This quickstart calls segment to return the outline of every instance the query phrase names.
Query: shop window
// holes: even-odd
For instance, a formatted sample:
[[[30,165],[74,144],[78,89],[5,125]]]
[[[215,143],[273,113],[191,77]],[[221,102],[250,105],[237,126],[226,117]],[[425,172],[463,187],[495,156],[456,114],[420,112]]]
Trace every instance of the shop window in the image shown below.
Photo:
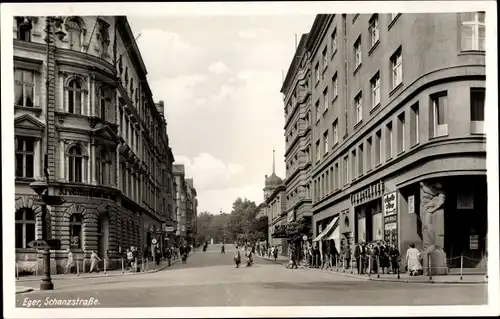
[[[34,147],[35,141],[34,139],[17,137],[16,140],[16,148],[15,155],[16,159],[15,164],[15,176],[22,178],[34,178],[34,156],[35,152]]]
[[[471,133],[477,133],[482,134],[484,133],[485,107],[485,88],[471,88],[470,93],[471,122]]]
[[[74,214],[72,215],[71,215],[69,224],[70,228],[70,245],[71,249],[82,249],[82,218],[81,214]]]
[[[33,107],[34,105],[35,73],[31,71],[16,69],[14,72],[15,83],[14,84],[14,101],[15,105],[29,107]]]
[[[411,146],[415,145],[419,143],[419,103],[417,102],[411,107],[410,114],[410,144]]]
[[[31,248],[27,245],[32,241],[35,240],[36,230],[35,216],[33,210],[26,208],[16,211],[15,216],[15,247],[20,249],[24,249]]]

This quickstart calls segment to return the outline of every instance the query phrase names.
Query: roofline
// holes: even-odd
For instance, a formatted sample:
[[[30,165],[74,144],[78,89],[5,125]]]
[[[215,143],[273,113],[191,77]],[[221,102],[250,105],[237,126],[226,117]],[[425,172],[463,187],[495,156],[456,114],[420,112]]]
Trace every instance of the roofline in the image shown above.
[[[284,81],[280,90],[280,93],[286,94],[284,93],[288,90],[289,86],[293,80],[298,70],[298,66],[304,57],[303,55],[307,52],[306,47],[308,37],[310,33],[304,33],[302,35],[290,65],[288,70]]]
[[[335,14],[318,14],[315,19],[312,27],[309,33],[309,36],[307,40],[307,49],[312,56],[314,56],[317,50],[319,44],[322,39],[321,33],[328,27],[330,23],[334,18]]]

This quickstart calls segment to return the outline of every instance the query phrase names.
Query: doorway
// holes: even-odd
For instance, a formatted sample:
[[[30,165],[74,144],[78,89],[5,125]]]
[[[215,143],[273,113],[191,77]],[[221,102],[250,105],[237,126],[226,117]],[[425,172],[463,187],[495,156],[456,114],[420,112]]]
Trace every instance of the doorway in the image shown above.
[[[104,267],[104,262],[109,258],[108,254],[109,244],[109,216],[107,212],[103,212],[99,217],[98,228],[98,254],[102,261],[102,265],[99,266]]]

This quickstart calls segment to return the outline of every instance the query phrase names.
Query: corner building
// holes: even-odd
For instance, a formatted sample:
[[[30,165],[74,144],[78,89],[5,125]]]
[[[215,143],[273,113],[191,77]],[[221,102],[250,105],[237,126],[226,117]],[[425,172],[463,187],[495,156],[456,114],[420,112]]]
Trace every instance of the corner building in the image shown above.
[[[51,237],[61,240],[61,250],[52,254],[52,273],[64,271],[68,250],[72,250],[76,259],[80,262],[80,271],[89,271],[91,250],[96,250],[108,269],[121,267],[120,259],[128,247],[137,246],[141,257],[144,249],[150,246],[154,237],[161,246],[165,235],[161,226],[173,226],[173,179],[172,164],[174,160],[169,144],[163,110],[156,107],[146,78],[147,72],[126,17],[116,16],[63,17],[62,24],[52,26],[52,30],[65,33],[64,39],[50,35],[51,44],[48,49],[45,41],[46,17],[18,17],[13,20],[13,31],[15,90],[14,94],[16,179],[15,218],[16,228],[16,258],[22,271],[41,274],[42,260],[37,250],[27,247],[30,241],[41,238],[41,206],[29,184],[36,180],[43,180],[43,160],[47,141],[48,147],[49,194],[63,197],[65,203],[59,206],[49,206]],[[44,85],[49,80],[48,91]],[[48,141],[44,137],[47,131]]]
[[[306,46],[309,53],[312,72],[311,81],[313,162],[311,171],[312,191],[313,231],[315,237],[333,239],[338,250],[344,245],[352,246],[361,241],[372,242],[382,240],[395,244],[403,255],[411,243],[422,249],[424,238],[422,222],[425,218],[426,193],[428,189],[439,189],[444,198],[444,217],[439,235],[446,255],[448,268],[459,267],[460,255],[464,255],[464,268],[486,268],[487,206],[486,167],[486,138],[484,130],[485,96],[485,33],[484,12],[465,13],[405,14],[348,14],[318,15],[309,33]]]

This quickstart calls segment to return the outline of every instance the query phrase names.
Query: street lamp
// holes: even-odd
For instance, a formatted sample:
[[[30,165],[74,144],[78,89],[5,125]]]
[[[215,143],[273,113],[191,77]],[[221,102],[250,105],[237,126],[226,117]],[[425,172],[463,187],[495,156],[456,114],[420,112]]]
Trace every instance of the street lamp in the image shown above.
[[[47,205],[60,205],[65,202],[61,197],[49,195],[49,173],[48,164],[49,142],[48,136],[49,122],[48,110],[49,108],[49,89],[50,85],[49,68],[51,34],[56,35],[61,41],[66,34],[60,29],[63,19],[60,17],[46,17],[46,35],[45,39],[46,43],[46,92],[45,119],[44,154],[44,181],[35,181],[29,185],[31,189],[33,189],[41,201],[42,213],[41,219],[42,225],[42,240],[46,241],[49,240],[50,228],[51,225],[47,223]],[[40,285],[40,290],[53,290],[54,286],[50,274],[50,247],[46,243],[43,248],[43,276]],[[53,23],[58,30],[53,32],[52,28]]]

